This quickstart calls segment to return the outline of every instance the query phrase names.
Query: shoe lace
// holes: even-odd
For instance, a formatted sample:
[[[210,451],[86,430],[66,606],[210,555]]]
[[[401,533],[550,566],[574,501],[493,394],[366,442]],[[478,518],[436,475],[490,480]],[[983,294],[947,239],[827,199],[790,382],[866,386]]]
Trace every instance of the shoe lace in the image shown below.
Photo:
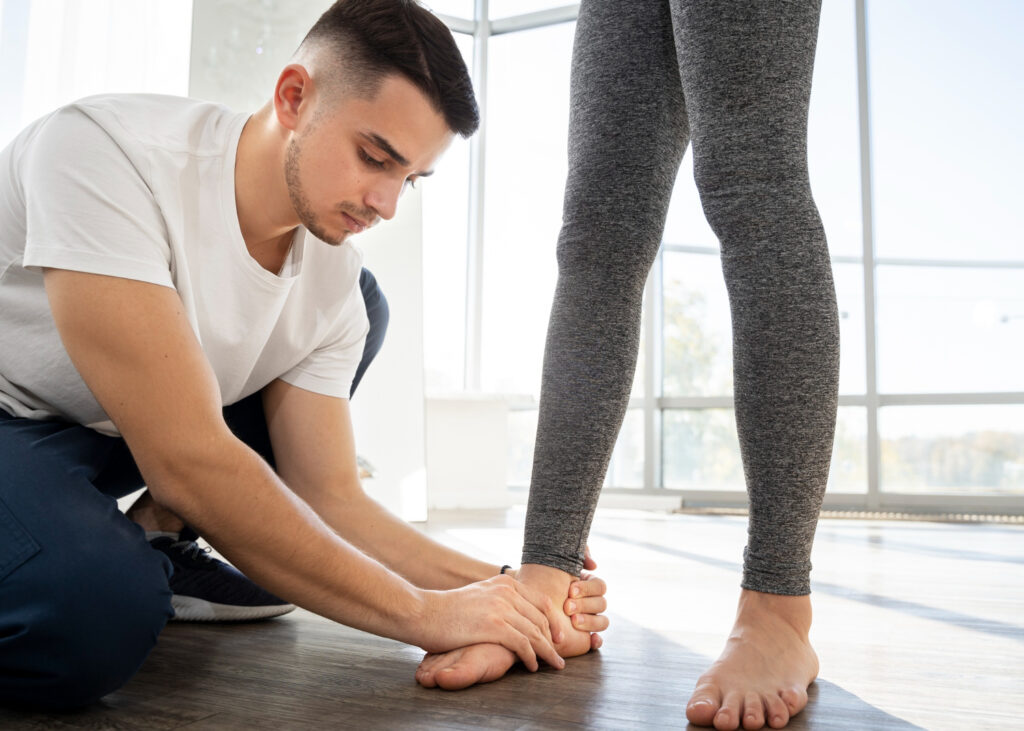
[[[203,561],[204,563],[208,563],[214,560],[210,555],[211,547],[200,547],[198,543],[194,541],[179,541],[172,544],[172,548],[178,549],[187,557]]]

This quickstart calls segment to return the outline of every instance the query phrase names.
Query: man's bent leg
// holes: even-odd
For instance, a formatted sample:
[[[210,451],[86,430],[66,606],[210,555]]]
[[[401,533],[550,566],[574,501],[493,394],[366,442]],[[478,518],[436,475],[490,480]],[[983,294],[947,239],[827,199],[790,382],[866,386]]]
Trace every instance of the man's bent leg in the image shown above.
[[[111,456],[116,440],[74,424],[13,419],[0,412],[0,463],[5,467],[0,479],[0,703],[60,709],[87,705],[124,684],[139,669],[171,614],[168,561],[148,546],[141,529],[121,514],[112,496],[105,495],[92,484]]]
[[[369,330],[366,337],[362,357],[355,374],[350,393],[351,399],[368,367],[382,347],[389,321],[390,312],[388,302],[373,274],[368,270],[363,268],[360,275],[359,282],[369,323]]]

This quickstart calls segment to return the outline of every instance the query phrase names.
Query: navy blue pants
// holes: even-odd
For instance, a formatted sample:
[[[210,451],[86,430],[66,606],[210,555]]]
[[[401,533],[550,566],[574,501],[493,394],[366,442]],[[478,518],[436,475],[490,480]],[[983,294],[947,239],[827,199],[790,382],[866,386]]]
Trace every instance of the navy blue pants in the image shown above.
[[[115,500],[145,486],[124,439],[102,435],[78,424],[55,420],[39,421],[11,417],[0,408],[0,704],[64,709],[85,706],[123,685],[140,667],[172,613],[168,581],[172,568],[168,559],[147,544],[143,530],[119,511]],[[259,392],[223,410],[226,422],[237,436],[274,465]],[[370,330],[352,391],[382,345],[388,319],[388,305],[372,274],[363,269],[360,281],[370,322]]]

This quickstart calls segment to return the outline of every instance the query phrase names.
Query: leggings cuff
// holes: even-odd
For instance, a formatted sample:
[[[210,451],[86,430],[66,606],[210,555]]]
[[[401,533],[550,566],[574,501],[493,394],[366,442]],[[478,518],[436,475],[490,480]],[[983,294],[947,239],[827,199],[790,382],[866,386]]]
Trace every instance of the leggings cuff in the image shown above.
[[[741,587],[744,589],[777,595],[800,596],[811,594],[810,581],[811,561],[799,563],[783,563],[754,559],[748,553],[745,557]]]
[[[548,566],[565,572],[578,577],[583,569],[583,556],[572,557],[547,551],[537,547],[525,546],[523,551],[521,560],[522,564],[536,564]]]

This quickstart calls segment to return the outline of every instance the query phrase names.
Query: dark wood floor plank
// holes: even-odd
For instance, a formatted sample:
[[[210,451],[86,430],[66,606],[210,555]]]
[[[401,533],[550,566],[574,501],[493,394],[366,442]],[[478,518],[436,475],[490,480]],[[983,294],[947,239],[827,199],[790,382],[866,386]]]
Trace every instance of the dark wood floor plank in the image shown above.
[[[698,677],[719,652],[735,606],[745,525],[741,518],[600,511],[589,542],[609,586],[611,624],[603,651],[570,660],[566,670],[529,673],[519,667],[497,682],[454,693],[418,687],[412,676],[423,654],[417,649],[340,626],[302,610],[270,622],[235,625],[170,624],[139,674],[128,685],[87,710],[55,714],[0,709],[0,728],[223,731],[345,728],[362,729],[687,729],[683,707]],[[814,555],[815,646],[822,660],[822,677],[811,687],[809,708],[790,723],[789,729],[882,730],[1024,728],[1024,531],[1014,526],[971,525],[823,520]],[[518,552],[522,513],[437,515],[426,530],[444,542],[473,550],[488,561],[506,562]]]

